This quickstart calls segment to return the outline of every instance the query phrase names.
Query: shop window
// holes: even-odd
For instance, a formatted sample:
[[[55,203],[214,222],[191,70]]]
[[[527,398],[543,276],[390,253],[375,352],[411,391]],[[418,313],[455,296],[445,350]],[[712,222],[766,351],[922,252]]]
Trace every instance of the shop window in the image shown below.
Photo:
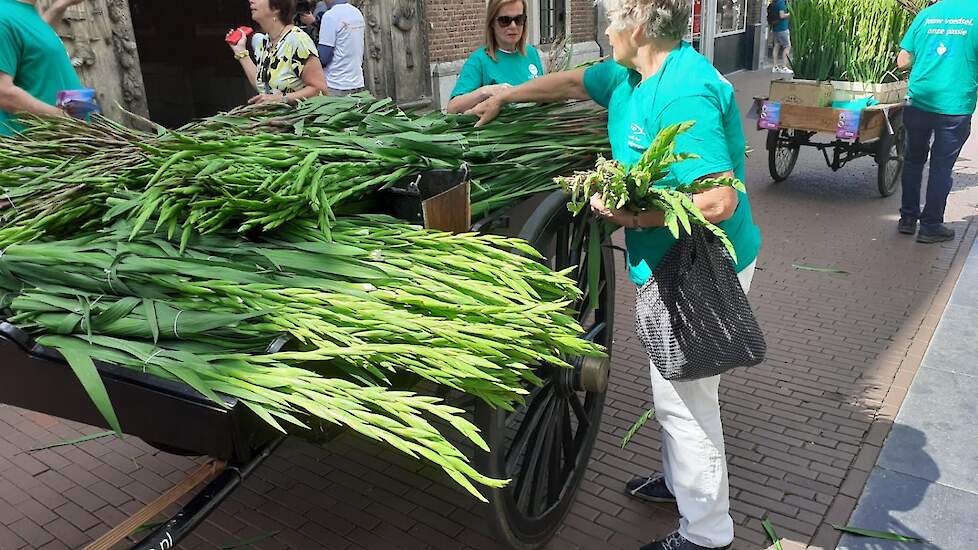
[[[747,0],[717,0],[717,8],[716,31],[717,36],[722,36],[744,32],[746,27],[747,7]]]
[[[564,36],[566,27],[566,0],[539,0],[540,12],[540,44],[550,44],[558,41]]]

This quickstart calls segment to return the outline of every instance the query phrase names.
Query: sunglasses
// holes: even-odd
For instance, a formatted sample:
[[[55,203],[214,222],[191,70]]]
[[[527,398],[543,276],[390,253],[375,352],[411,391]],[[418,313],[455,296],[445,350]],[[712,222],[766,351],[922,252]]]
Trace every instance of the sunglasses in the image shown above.
[[[502,28],[506,28],[515,22],[518,27],[522,27],[526,24],[527,16],[524,14],[513,16],[498,16],[495,20],[497,24]]]

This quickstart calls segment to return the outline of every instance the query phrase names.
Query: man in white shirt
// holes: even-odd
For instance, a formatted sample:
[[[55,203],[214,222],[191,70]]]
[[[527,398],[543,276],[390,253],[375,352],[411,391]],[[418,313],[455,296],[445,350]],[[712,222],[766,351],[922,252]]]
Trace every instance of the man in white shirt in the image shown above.
[[[325,71],[330,96],[345,96],[362,91],[365,87],[363,68],[363,60],[365,44],[365,21],[361,11],[345,0],[326,0],[328,8],[323,15],[320,29],[318,49],[320,59]]]

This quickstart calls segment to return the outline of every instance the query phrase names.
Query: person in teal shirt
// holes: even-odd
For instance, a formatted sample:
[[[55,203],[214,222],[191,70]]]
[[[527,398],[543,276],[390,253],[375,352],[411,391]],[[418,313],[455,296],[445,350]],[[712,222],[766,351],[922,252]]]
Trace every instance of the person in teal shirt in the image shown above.
[[[82,87],[62,42],[50,25],[61,18],[67,8],[85,0],[58,0],[43,15],[39,14],[33,1],[17,0],[0,0],[0,135],[10,135],[21,128],[13,119],[16,113],[30,113],[38,115],[56,116],[65,115],[64,111],[55,107],[58,92]]]
[[[745,138],[733,88],[702,55],[681,39],[688,32],[689,0],[603,0],[611,21],[608,30],[614,58],[589,68],[557,73],[500,92],[468,111],[480,117],[478,124],[488,123],[509,103],[564,101],[568,99],[591,99],[608,109],[608,128],[613,158],[628,166],[635,165],[660,130],[675,123],[694,121],[696,125],[676,139],[676,151],[698,156],[672,166],[664,184],[678,186],[715,176],[745,177]],[[650,369],[655,413],[663,429],[663,474],[642,476],[625,483],[625,494],[650,502],[676,502],[681,516],[679,530],[644,546],[641,550],[697,550],[729,547],[734,538],[734,524],[729,512],[729,491],[718,394],[720,376],[675,382],[664,379],[653,363]],[[636,285],[644,285],[654,278],[656,267],[676,241],[664,226],[664,213],[658,210],[633,212],[611,209],[597,195],[591,198],[592,211],[608,221],[625,227],[629,274]],[[726,187],[716,187],[697,194],[692,199],[708,220],[723,227],[736,249],[738,277],[747,292],[752,278],[761,241],[760,232],[754,222],[748,195]]]
[[[974,0],[943,0],[919,12],[901,42],[897,65],[901,68],[911,67],[908,102],[903,111],[903,120],[907,138],[902,181],[903,192],[898,232],[910,235],[917,234],[917,242],[932,243],[954,240],[955,231],[943,224],[947,198],[953,185],[953,167],[971,131],[971,119],[976,107],[978,84],[978,5]],[[930,164],[924,209],[920,207],[923,170],[929,156]]]
[[[791,47],[789,22],[790,15],[786,0],[769,0],[769,13],[778,17],[771,26],[774,42],[773,53],[774,63],[773,72],[778,73],[793,73],[789,67],[789,63]]]
[[[519,85],[545,74],[539,52],[532,46],[526,44],[527,6],[525,0],[491,0],[487,5],[486,28],[486,45],[472,53],[464,65],[453,90],[447,108],[447,113],[461,113],[508,87]]]

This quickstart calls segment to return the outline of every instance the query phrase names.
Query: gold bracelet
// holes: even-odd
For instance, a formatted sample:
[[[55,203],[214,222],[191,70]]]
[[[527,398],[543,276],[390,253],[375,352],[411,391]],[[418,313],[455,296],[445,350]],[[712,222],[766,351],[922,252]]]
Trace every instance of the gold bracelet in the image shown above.
[[[244,58],[248,56],[248,54],[247,50],[243,50],[245,51],[238,52],[234,54],[234,58],[238,60],[244,59]]]

